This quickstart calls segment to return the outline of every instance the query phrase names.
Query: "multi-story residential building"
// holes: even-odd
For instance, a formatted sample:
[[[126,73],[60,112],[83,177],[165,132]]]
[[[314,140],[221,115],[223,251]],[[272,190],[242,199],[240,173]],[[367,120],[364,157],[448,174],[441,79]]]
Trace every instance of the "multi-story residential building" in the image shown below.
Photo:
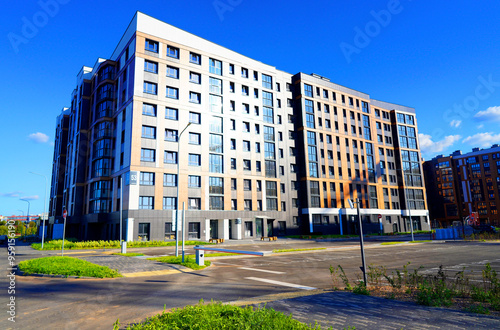
[[[458,150],[446,157],[440,155],[424,163],[428,198],[433,201],[429,208],[432,221],[434,226],[447,227],[457,221],[462,222],[465,217],[477,212],[480,223],[498,225],[500,221],[497,208],[500,202],[500,145],[495,145],[487,149],[474,148],[472,152],[463,154]]]
[[[407,207],[411,209],[415,229],[428,229],[428,221],[420,166],[415,113],[414,109],[373,100],[368,95],[332,83],[316,75],[290,74],[242,55],[138,12],[109,59],[99,59],[93,68],[83,67],[78,76],[67,120],[58,130],[68,129],[67,147],[55,150],[54,163],[62,163],[59,154],[66,154],[64,178],[54,169],[51,199],[52,222],[67,208],[70,232],[82,238],[116,239],[119,235],[119,211],[122,204],[126,236],[130,239],[163,239],[172,237],[172,211],[185,205],[186,239],[226,238],[230,239],[311,232],[350,232],[354,210],[346,209],[346,198],[359,198],[367,229],[372,222],[372,231],[409,231]],[[57,192],[64,186],[62,195]]]

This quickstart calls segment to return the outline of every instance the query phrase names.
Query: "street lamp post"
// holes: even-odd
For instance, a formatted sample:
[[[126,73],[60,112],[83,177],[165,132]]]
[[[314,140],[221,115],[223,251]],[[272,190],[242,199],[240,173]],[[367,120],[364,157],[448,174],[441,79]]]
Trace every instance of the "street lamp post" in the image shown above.
[[[48,215],[46,212],[46,208],[47,204],[46,205],[47,194],[48,180],[46,176],[44,175],[33,172],[29,172],[32,174],[37,175],[44,177],[45,181],[45,188],[44,207],[44,212],[42,216],[42,240],[41,249],[43,250],[44,245],[45,229],[45,217],[46,213]]]
[[[363,277],[365,288],[367,285],[366,264],[365,260],[364,247],[363,234],[362,223],[360,215],[360,205],[359,207],[360,202],[357,198],[355,202],[354,202],[349,199],[348,201],[352,209],[353,207],[354,209],[354,203],[356,204],[357,210],[357,215],[359,223],[359,227],[360,231],[359,230],[360,242],[361,253],[362,263],[362,267]]]
[[[176,243],[175,252],[175,256],[178,257],[178,245],[179,239],[178,241],[179,228],[178,224],[179,224],[179,215],[180,205],[179,190],[180,164],[180,146],[181,136],[192,123],[190,121],[181,132],[178,136],[177,140],[178,144],[177,157],[177,175],[176,179],[177,189],[177,208],[175,220]],[[184,231],[182,234],[182,239],[184,242]],[[184,254],[183,252],[183,256],[184,258]]]
[[[28,203],[27,216],[27,220],[26,224],[28,225],[29,221],[29,216],[30,202],[28,200],[24,199],[19,199]],[[25,232],[26,234],[26,231]]]

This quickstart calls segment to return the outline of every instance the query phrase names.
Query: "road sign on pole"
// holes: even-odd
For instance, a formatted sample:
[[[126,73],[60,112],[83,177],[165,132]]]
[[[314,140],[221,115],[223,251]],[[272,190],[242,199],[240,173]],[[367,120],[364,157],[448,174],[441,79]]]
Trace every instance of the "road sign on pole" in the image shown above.
[[[382,219],[382,215],[380,213],[378,216],[378,219]]]

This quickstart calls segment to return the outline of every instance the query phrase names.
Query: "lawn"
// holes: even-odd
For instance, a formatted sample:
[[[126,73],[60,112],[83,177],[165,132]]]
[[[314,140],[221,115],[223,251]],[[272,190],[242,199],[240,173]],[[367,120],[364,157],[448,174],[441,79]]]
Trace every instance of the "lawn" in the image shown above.
[[[128,257],[143,256],[145,255],[142,253],[135,253],[131,252],[129,253],[114,253],[111,255],[116,255]]]
[[[186,267],[196,270],[204,269],[206,267],[211,265],[210,261],[205,260],[205,266],[200,266],[196,263],[196,259],[189,255],[185,257],[185,261],[186,262],[182,263],[182,257],[169,256],[150,258],[146,259],[170,264],[179,264]]]
[[[175,309],[171,312],[166,312],[152,317],[141,323],[128,327],[127,329],[210,329],[227,329],[229,330],[236,329],[320,329],[320,326],[312,327],[302,323],[282,313],[269,308],[261,307],[256,308],[249,306],[243,308],[230,305],[224,305],[220,302],[205,304],[201,300],[198,305],[192,306],[187,306],[181,309]],[[115,330],[120,328],[118,321],[115,325]]]
[[[54,257],[43,257],[45,258],[32,259],[20,262],[19,269],[27,275],[34,274],[43,274],[56,275],[75,276],[91,277],[102,278],[112,278],[123,276],[116,271],[107,267],[94,264],[87,261],[71,257],[52,256]]]
[[[291,252],[304,251],[321,250],[326,250],[326,248],[305,248],[301,249],[276,249],[271,252],[276,253],[284,253]]]
[[[103,249],[120,248],[120,241],[118,240],[104,241],[106,240],[92,241],[85,241],[79,242],[73,239],[65,240],[64,248],[68,250],[77,249]],[[151,241],[135,241],[127,242],[127,247],[130,248],[153,247],[175,246],[176,242],[174,241],[166,241],[155,240]],[[62,240],[53,240],[44,243],[44,250],[58,250],[62,248]],[[185,241],[185,245],[200,245],[198,244],[210,245],[214,243],[208,243],[197,241]],[[41,243],[35,243],[30,246],[37,250],[41,250]],[[179,240],[179,247],[181,243]]]

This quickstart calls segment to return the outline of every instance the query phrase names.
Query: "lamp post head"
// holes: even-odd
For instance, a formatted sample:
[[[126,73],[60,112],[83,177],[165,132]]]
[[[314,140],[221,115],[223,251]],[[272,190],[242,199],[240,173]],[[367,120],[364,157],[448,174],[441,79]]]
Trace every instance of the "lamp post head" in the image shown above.
[[[350,199],[348,199],[348,202],[351,208],[354,209],[354,204],[352,200]]]

